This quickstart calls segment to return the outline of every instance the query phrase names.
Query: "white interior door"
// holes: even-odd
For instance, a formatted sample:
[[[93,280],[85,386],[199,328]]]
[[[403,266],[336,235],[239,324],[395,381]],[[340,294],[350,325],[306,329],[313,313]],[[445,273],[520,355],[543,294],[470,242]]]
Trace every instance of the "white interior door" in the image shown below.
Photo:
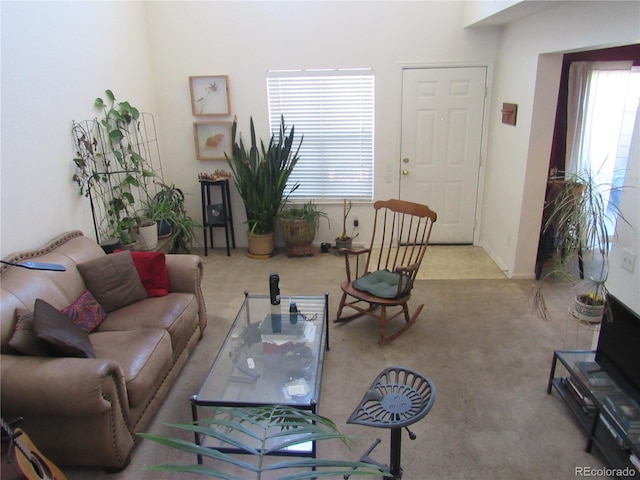
[[[408,68],[403,70],[400,198],[428,205],[439,214],[431,236],[431,243],[454,244],[473,244],[474,235],[485,99],[487,67],[453,67],[448,68]]]

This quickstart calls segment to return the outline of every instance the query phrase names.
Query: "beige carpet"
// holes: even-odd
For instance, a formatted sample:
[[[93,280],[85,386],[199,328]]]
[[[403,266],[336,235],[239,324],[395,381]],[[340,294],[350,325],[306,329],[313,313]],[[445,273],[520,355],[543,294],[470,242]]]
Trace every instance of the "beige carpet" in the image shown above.
[[[430,245],[427,249],[423,262],[417,276],[417,280],[442,280],[455,279],[459,280],[468,279],[507,279],[504,273],[481,247],[471,246],[445,245]],[[374,248],[374,256],[377,253]]]
[[[488,255],[483,248],[474,246],[461,246],[433,245],[428,247],[416,279],[422,280],[471,279],[506,279],[505,274]]]
[[[333,419],[342,432],[355,436],[347,447],[339,443],[319,444],[319,457],[357,459],[377,436],[383,440],[371,457],[384,464],[389,461],[389,431],[346,424],[346,420],[376,375],[386,366],[399,365],[414,369],[432,378],[438,395],[431,413],[411,427],[418,439],[411,441],[403,431],[402,452],[403,480],[449,480],[576,479],[575,467],[599,468],[604,465],[595,448],[593,456],[584,451],[586,436],[557,395],[547,395],[546,388],[553,352],[566,346],[566,307],[573,295],[571,287],[561,285],[549,289],[547,298],[553,315],[548,323],[533,316],[528,298],[532,282],[524,280],[453,280],[417,280],[409,307],[426,304],[415,326],[386,346],[377,345],[378,325],[364,318],[340,325],[330,323],[331,350],[325,354],[320,413]],[[148,431],[164,434],[176,434],[166,423],[191,420],[189,397],[197,392],[243,299],[243,291],[268,294],[268,276],[272,271],[280,274],[282,295],[329,293],[330,319],[334,318],[340,296],[339,282],[344,278],[344,259],[333,254],[291,259],[282,254],[268,260],[248,260],[243,249],[234,250],[229,258],[222,249],[214,249],[205,260],[204,292],[209,323],[202,339],[173,386]],[[206,478],[197,476],[145,471],[145,467],[163,462],[195,463],[195,458],[142,440],[134,452],[131,464],[120,473],[106,473],[98,468],[63,468],[69,480],[165,480]],[[463,259],[461,251],[453,257]]]

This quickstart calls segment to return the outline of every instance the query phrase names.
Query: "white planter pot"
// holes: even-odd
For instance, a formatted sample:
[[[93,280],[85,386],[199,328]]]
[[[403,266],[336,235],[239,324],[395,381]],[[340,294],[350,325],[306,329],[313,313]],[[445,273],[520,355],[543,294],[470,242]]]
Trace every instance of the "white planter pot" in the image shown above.
[[[604,313],[605,305],[592,305],[586,304],[580,301],[579,296],[576,296],[574,304],[574,309],[573,313],[575,317],[588,323],[592,324],[596,324],[601,323],[602,319]]]
[[[157,226],[155,222],[152,225],[138,226],[137,238],[141,245],[142,250],[152,250],[156,248],[158,243],[158,235]]]

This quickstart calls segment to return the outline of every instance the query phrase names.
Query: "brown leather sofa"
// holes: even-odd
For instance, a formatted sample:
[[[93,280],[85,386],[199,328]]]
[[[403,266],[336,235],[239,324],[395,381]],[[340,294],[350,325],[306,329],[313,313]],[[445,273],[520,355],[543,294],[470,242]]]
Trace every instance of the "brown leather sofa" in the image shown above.
[[[169,293],[163,296],[146,298],[108,313],[106,319],[88,336],[97,358],[79,358],[63,356],[39,356],[19,354],[8,344],[15,331],[17,309],[33,310],[36,299],[41,299],[57,309],[63,309],[76,300],[88,288],[76,265],[106,256],[98,244],[77,230],[58,236],[40,249],[18,253],[4,259],[10,262],[30,261],[58,263],[67,267],[65,272],[27,270],[20,267],[2,265],[0,272],[1,370],[1,415],[6,421],[21,416],[24,420],[21,426],[42,452],[58,465],[97,466],[117,469],[126,466],[138,437],[136,433],[146,429],[206,327],[207,319],[201,288],[203,265],[200,257],[193,255],[165,255],[169,279]]]

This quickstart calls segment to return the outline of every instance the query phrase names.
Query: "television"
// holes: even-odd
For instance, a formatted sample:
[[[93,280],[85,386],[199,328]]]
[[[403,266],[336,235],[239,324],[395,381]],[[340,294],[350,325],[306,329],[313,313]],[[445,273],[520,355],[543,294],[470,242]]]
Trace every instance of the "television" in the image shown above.
[[[602,323],[596,353],[596,360],[601,366],[606,371],[619,382],[621,377],[623,381],[631,390],[627,392],[637,400],[640,395],[640,315],[629,308],[614,296],[608,295],[608,308]]]

